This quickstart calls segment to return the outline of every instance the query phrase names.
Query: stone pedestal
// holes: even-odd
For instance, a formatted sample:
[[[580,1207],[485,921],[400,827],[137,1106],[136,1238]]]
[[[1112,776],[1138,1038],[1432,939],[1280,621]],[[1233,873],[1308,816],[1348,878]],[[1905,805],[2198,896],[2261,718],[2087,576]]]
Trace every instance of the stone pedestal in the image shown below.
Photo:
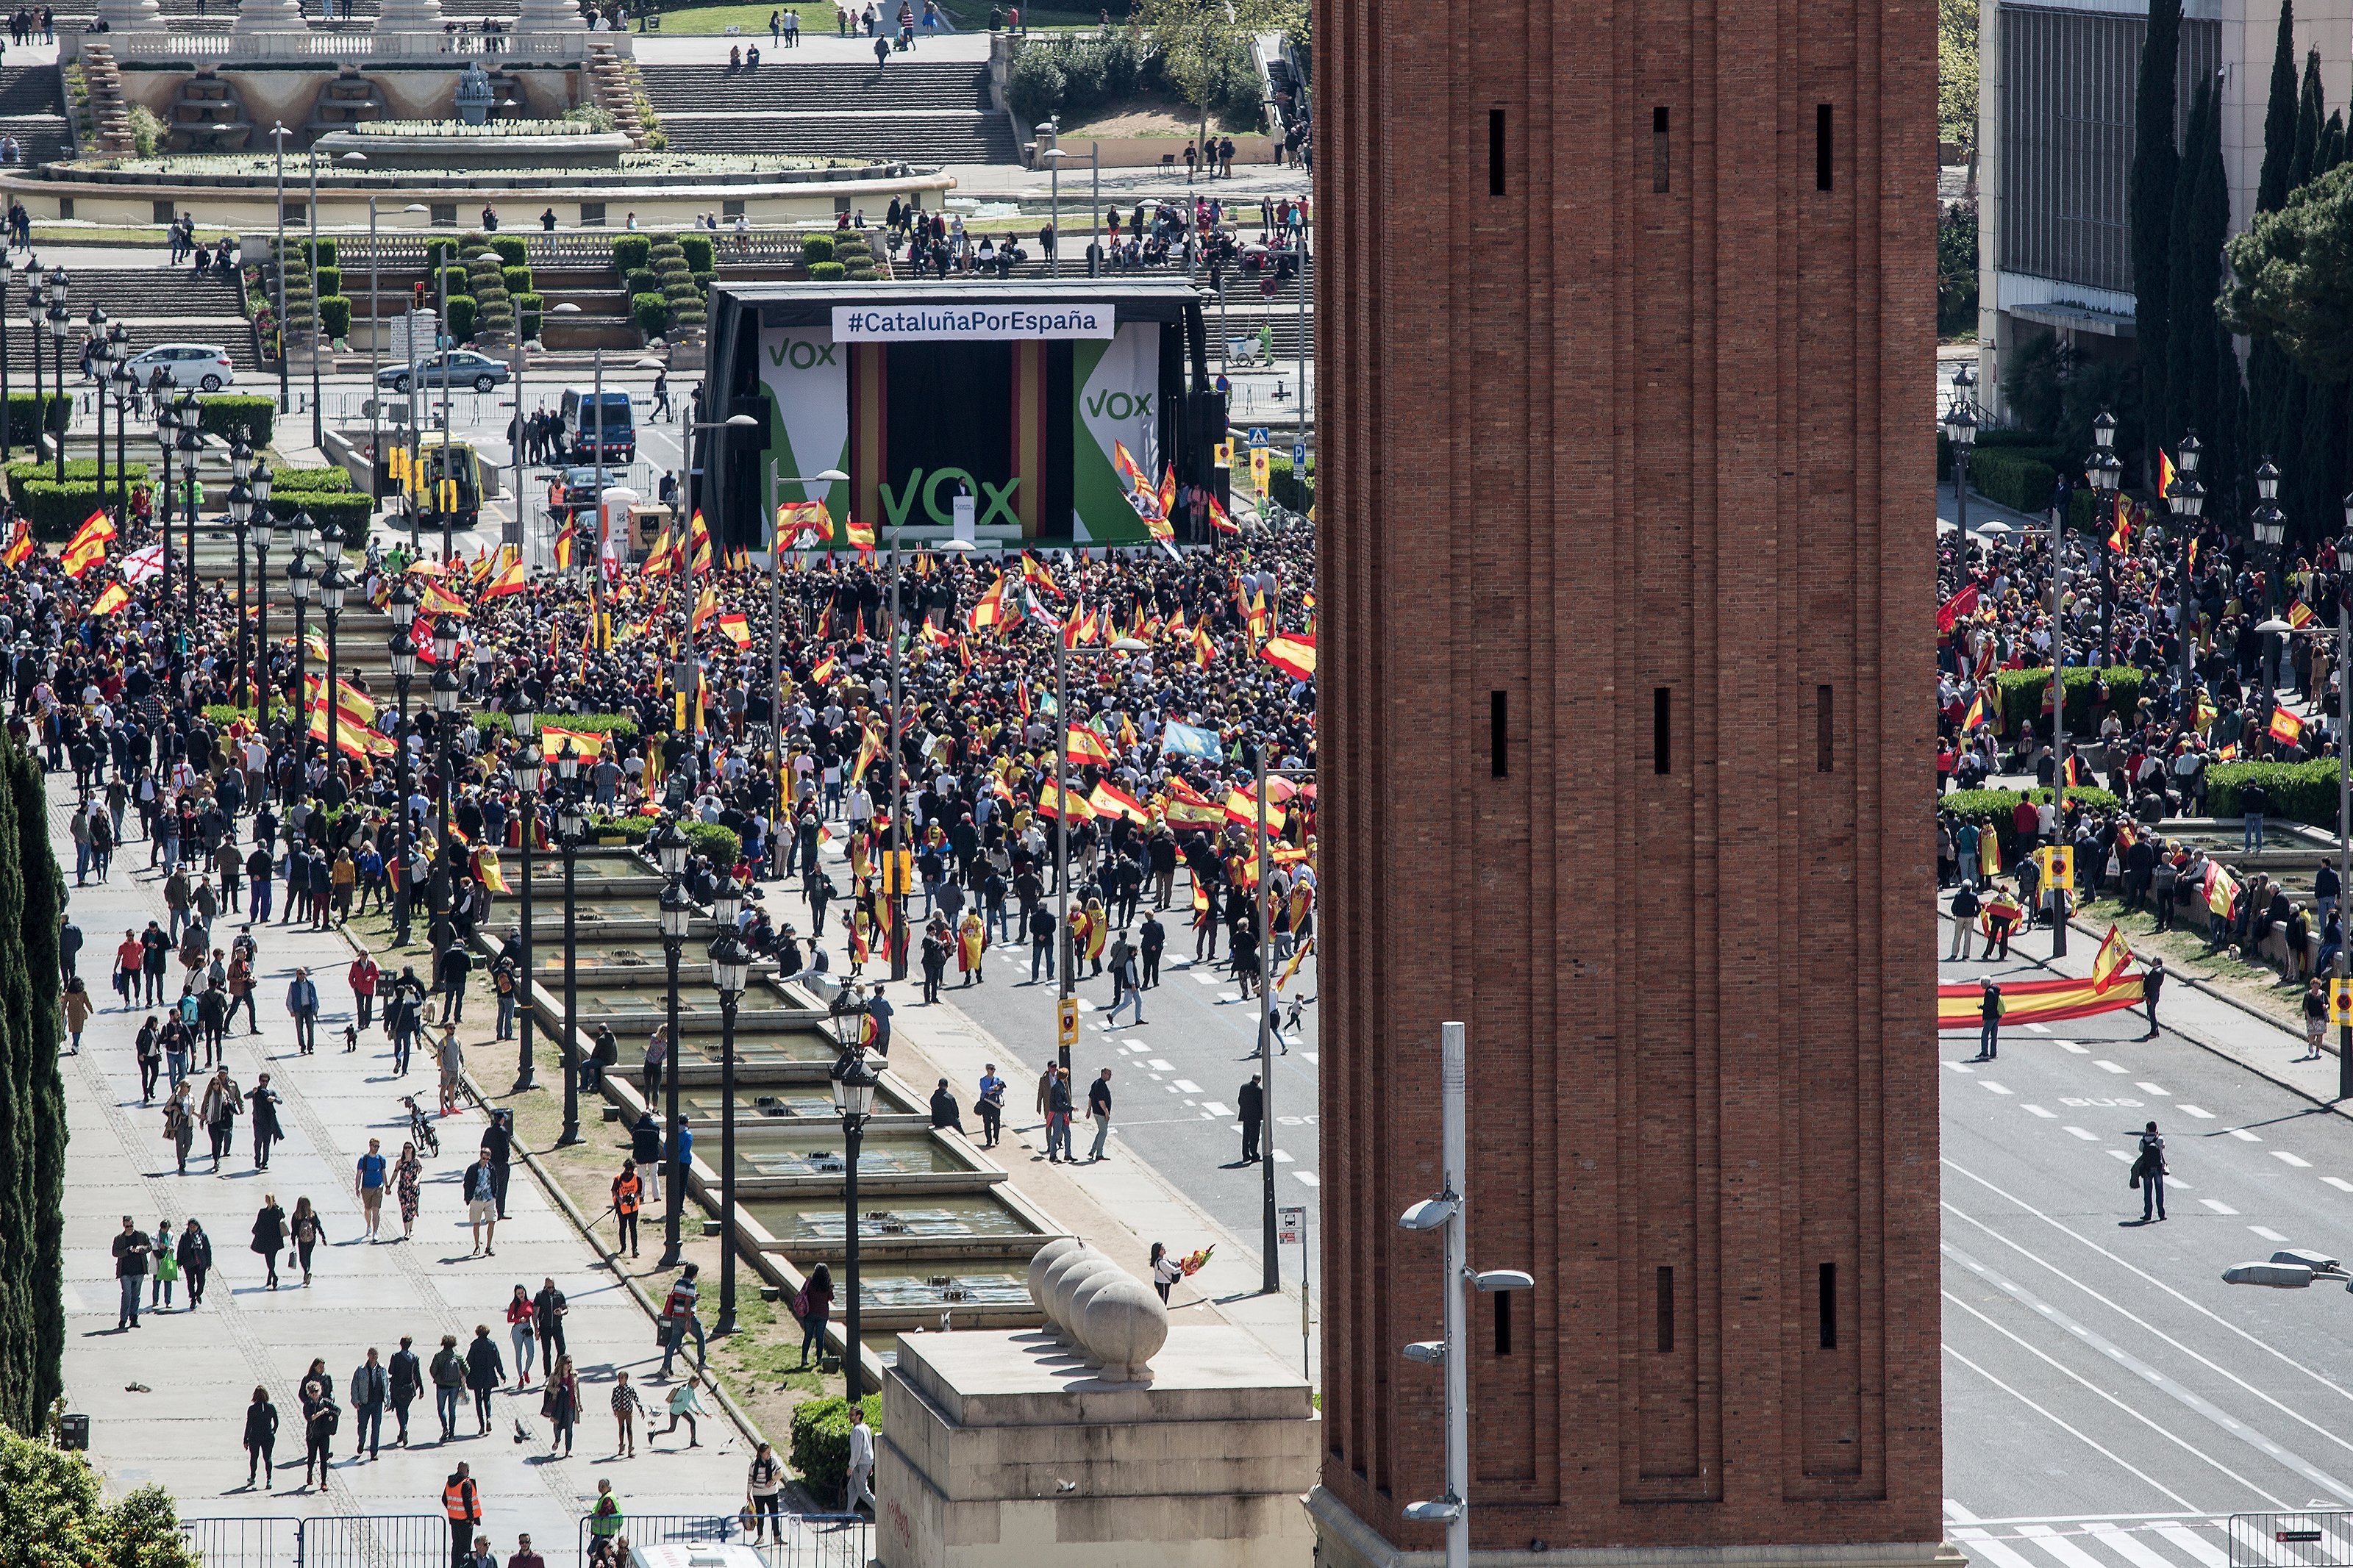
[[[375,29],[377,35],[395,34],[440,34],[445,18],[439,0],[383,0]]]
[[[1316,1478],[1320,1429],[1305,1381],[1239,1327],[1204,1323],[1176,1327],[1151,1362],[1147,1382],[1109,1382],[1060,1340],[1038,1330],[905,1334],[885,1384],[882,1429],[878,1441],[876,1560],[886,1568],[1098,1568],[1108,1563],[1151,1561],[1158,1568],[1296,1568],[1309,1562],[1314,1535],[1300,1500]]]
[[[100,0],[97,13],[112,32],[153,33],[163,30],[162,13],[158,0]]]
[[[238,36],[277,33],[306,33],[308,25],[296,0],[240,0],[232,33]]]

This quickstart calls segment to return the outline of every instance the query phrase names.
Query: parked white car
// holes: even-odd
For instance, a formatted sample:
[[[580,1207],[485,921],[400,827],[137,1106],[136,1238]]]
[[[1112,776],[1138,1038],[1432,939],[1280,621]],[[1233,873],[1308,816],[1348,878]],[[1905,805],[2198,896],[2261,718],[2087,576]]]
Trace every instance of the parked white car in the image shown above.
[[[159,344],[129,358],[127,367],[142,388],[152,382],[156,368],[162,368],[168,381],[176,387],[213,392],[234,382],[235,374],[227,349],[217,345],[185,343]]]

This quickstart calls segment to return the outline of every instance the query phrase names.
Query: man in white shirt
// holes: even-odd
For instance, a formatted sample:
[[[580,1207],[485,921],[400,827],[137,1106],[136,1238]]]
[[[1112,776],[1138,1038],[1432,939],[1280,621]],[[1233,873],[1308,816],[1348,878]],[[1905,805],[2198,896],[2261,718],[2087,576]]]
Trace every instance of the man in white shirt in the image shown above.
[[[849,1446],[846,1481],[846,1511],[856,1512],[861,1501],[871,1510],[876,1507],[876,1500],[870,1486],[874,1461],[874,1448],[871,1430],[866,1424],[862,1403],[853,1410],[853,1424],[849,1433]]]

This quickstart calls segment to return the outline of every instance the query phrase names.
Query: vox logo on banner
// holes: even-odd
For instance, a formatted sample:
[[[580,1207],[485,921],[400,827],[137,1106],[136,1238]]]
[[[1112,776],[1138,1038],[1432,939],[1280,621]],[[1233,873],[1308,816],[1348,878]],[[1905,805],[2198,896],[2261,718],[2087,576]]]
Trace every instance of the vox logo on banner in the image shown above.
[[[1020,521],[1012,502],[1020,481],[1018,477],[999,485],[976,479],[964,468],[949,468],[928,471],[919,468],[910,471],[903,486],[895,488],[886,480],[880,486],[887,521],[893,530],[907,525],[919,499],[928,518],[940,526],[955,523],[955,501],[976,494],[981,498],[975,526],[986,526],[997,521],[1018,529]]]

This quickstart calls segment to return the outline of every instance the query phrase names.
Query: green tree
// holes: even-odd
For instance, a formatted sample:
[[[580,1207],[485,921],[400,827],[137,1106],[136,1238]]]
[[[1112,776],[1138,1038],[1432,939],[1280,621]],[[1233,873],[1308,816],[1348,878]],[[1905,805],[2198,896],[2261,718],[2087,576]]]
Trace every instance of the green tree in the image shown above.
[[[111,1507],[104,1501],[97,1478],[81,1457],[0,1429],[0,1540],[9,1543],[9,1563],[28,1568],[199,1568],[197,1556],[178,1532],[173,1500],[159,1487],[141,1487]]]
[[[2199,85],[2184,139],[2181,171],[2170,228],[2172,245],[2168,265],[2172,300],[2168,314],[2164,437],[2175,442],[2194,428],[2205,450],[2201,473],[2214,512],[2227,515],[2236,500],[2243,394],[2236,355],[2216,313],[2215,300],[2229,220],[2227,179],[2220,153],[2220,94],[2211,83]]]
[[[2257,212],[2275,211],[2283,205],[2291,187],[2289,177],[2296,144],[2299,110],[2293,46],[2293,0],[2283,0],[2264,122],[2264,148],[2256,196]],[[2248,363],[2251,442],[2257,456],[2284,452],[2288,429],[2285,421],[2296,373],[2282,350],[2265,339],[2252,342]]]
[[[1159,58],[1163,76],[1177,97],[1198,111],[1201,137],[1205,139],[1210,109],[1227,94],[1238,67],[1246,71],[1249,40],[1259,32],[1295,32],[1306,26],[1308,0],[1141,0],[1136,16]]]
[[[1979,0],[1937,0],[1938,139],[1970,150],[1976,146],[1978,103],[1978,51]]]
[[[1943,338],[1975,334],[1978,300],[1978,220],[1974,203],[1953,203],[1940,213],[1937,238],[1938,272],[1937,329]]]
[[[2141,352],[2144,405],[2154,413],[2167,407],[2168,328],[2169,233],[2180,163],[2174,139],[2174,127],[2181,0],[2151,0],[2136,95],[2136,143],[2128,193],[2131,258],[2136,298],[2136,336]],[[2161,438],[2162,418],[2149,420],[2152,439]]]

